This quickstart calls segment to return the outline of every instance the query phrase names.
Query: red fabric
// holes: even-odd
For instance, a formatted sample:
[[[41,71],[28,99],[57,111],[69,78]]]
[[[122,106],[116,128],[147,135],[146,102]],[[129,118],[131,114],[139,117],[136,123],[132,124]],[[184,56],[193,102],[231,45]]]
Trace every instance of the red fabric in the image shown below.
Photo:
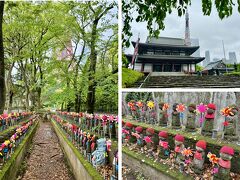
[[[154,134],[154,129],[152,128],[147,128],[146,131],[152,135]]]
[[[216,110],[216,105],[212,103],[208,104],[207,107],[211,109]]]
[[[194,158],[199,160],[203,160],[202,155],[202,154],[197,151],[196,151],[194,155]]]
[[[212,114],[206,114],[205,118],[210,119],[214,119],[215,117],[214,113]]]
[[[206,142],[203,140],[199,140],[196,144],[196,146],[201,148],[205,150],[206,150]]]
[[[127,122],[126,121],[125,126],[131,128],[133,127],[133,124],[129,122]]]
[[[91,150],[94,150],[95,146],[95,143],[93,141],[91,145]]]
[[[143,130],[143,128],[139,126],[134,129],[139,133],[141,133]]]
[[[175,140],[180,142],[184,142],[184,137],[183,136],[178,134],[178,135],[175,136]]]
[[[234,149],[228,146],[224,146],[220,149],[220,153],[226,153],[224,154],[234,155]]]
[[[77,131],[77,126],[73,124],[72,125],[72,130],[73,132]]]
[[[230,169],[231,167],[231,161],[226,161],[221,158],[220,157],[218,164],[219,162],[219,165],[225,168]]]
[[[158,135],[161,137],[166,139],[168,136],[167,132],[165,131],[161,131],[161,133],[160,131]]]

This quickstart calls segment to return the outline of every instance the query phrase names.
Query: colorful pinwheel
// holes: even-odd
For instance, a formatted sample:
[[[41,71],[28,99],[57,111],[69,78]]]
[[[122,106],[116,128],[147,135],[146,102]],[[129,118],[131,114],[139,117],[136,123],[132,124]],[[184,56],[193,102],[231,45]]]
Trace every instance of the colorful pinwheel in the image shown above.
[[[232,112],[232,108],[228,107],[224,108],[221,110],[221,115],[228,117],[229,116],[233,116],[234,114]]]
[[[205,113],[207,110],[207,105],[205,105],[202,103],[200,103],[200,104],[196,106],[197,112],[200,113]]]
[[[152,101],[148,101],[147,105],[150,109],[154,108],[154,102]]]
[[[169,109],[170,106],[168,105],[170,104],[164,103],[163,108],[162,108],[164,111],[168,109]]]
[[[182,155],[183,155],[187,157],[192,156],[193,156],[192,149],[191,151],[190,147],[183,149],[182,153],[181,151]]]
[[[140,108],[144,107],[143,106],[143,102],[142,101],[138,101],[137,103],[136,101],[136,105]]]
[[[207,157],[208,157],[210,162],[213,164],[218,164],[219,158],[218,159],[216,155],[211,153],[210,151],[207,155]]]
[[[200,103],[200,104],[196,106],[196,112],[199,113],[200,113],[200,118],[199,119],[200,125],[201,127],[204,120],[204,114],[207,110],[207,105],[205,105],[202,103]]]
[[[177,111],[180,112],[180,113],[185,111],[186,110],[186,106],[183,104],[178,104],[176,108]]]

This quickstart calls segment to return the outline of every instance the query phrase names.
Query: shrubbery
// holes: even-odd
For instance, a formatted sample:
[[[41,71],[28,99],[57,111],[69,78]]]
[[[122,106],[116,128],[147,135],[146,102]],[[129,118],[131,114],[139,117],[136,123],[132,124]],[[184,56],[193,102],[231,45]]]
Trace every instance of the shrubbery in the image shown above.
[[[130,86],[136,82],[142,77],[144,76],[144,74],[127,68],[122,68],[122,87],[125,88]]]

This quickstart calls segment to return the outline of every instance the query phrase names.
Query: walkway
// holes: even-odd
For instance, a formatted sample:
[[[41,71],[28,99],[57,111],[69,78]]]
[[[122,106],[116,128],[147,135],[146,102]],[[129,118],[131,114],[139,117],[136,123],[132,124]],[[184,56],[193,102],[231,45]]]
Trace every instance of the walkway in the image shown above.
[[[64,156],[59,144],[58,139],[54,131],[50,122],[40,122],[39,128],[38,128],[36,133],[33,139],[33,141],[31,153],[28,159],[27,160],[27,169],[24,175],[23,176],[22,180],[58,180],[74,180],[68,169],[68,168],[65,163]]]

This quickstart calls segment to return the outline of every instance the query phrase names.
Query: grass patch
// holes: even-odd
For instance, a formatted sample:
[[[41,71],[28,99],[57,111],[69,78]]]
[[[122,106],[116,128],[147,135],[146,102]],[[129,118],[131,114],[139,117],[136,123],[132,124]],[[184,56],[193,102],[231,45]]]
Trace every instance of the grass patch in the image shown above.
[[[124,88],[129,87],[131,86],[141,78],[145,75],[144,74],[127,68],[122,68],[122,87]]]
[[[233,72],[229,73],[225,73],[224,75],[229,76],[240,76],[240,72]]]

